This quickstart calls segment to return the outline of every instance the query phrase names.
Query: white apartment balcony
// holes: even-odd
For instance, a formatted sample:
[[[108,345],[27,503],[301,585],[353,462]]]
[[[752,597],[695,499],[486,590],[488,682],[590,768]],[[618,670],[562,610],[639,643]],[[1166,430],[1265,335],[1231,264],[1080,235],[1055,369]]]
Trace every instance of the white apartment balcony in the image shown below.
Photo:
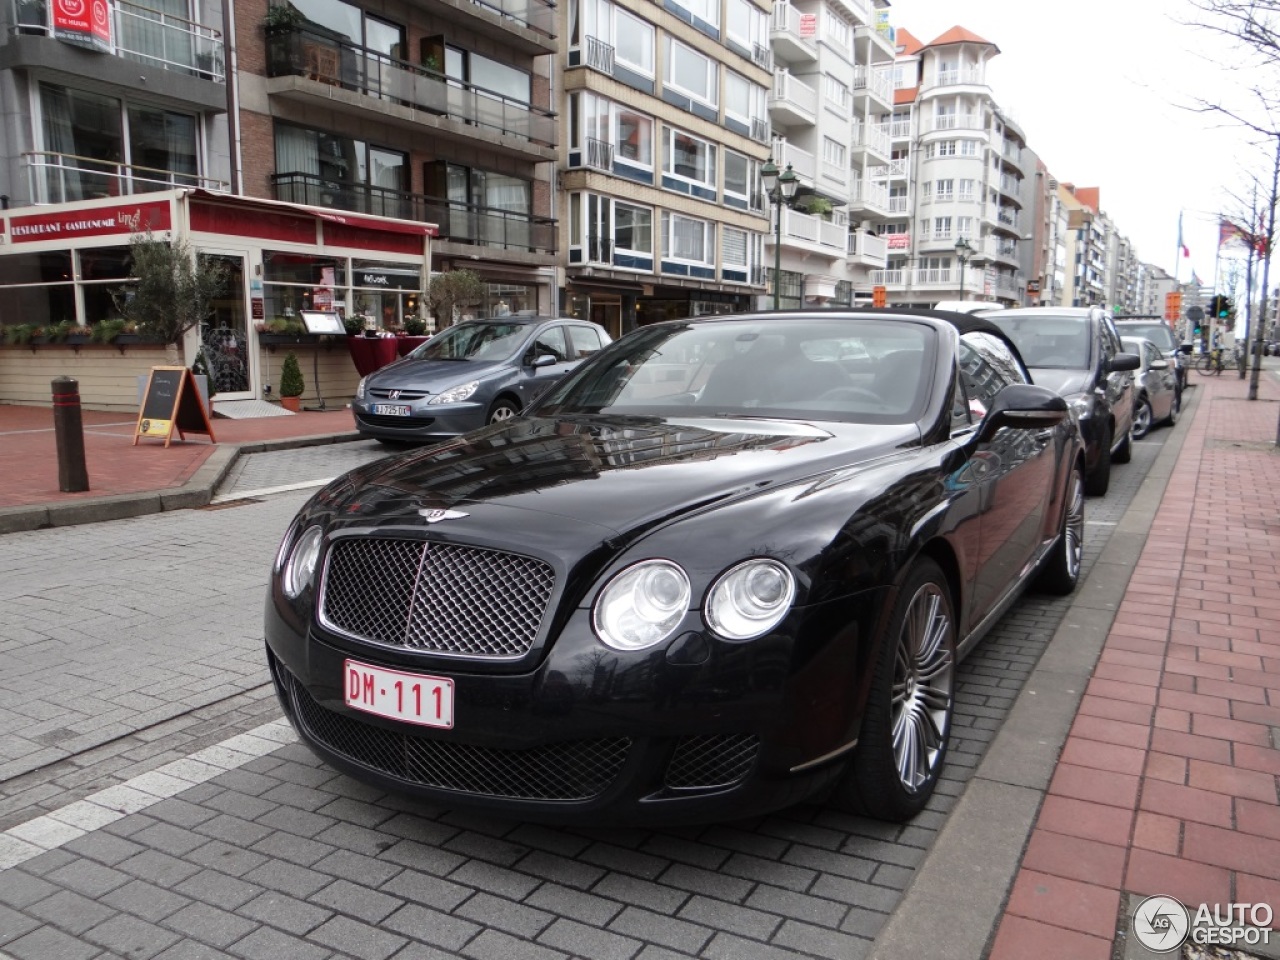
[[[888,199],[888,211],[890,215],[905,214],[910,212],[910,200],[909,196],[900,196],[890,195]]]
[[[878,100],[882,105],[891,108],[893,103],[893,83],[891,74],[887,71],[874,69],[864,65],[859,65],[854,67],[853,87],[855,94],[868,95]]]
[[[879,216],[887,216],[889,212],[889,197],[887,184],[864,178],[860,180],[855,179],[851,187],[849,204],[850,210],[862,209]]]
[[[892,61],[896,54],[895,44],[887,35],[872,25],[865,25],[871,22],[871,16],[864,18],[864,25],[855,26],[855,43],[870,45],[871,60],[878,62]]]
[[[882,285],[897,292],[915,291],[936,294],[938,299],[950,299],[940,294],[959,291],[960,272],[958,268],[919,269],[873,270],[870,277],[872,285]],[[985,282],[983,272],[969,267],[964,272],[964,286],[961,299],[976,299],[983,295]]]
[[[1025,290],[1025,283],[1021,274],[1010,274],[998,273],[994,278],[991,292],[1000,297],[1020,300]]]
[[[818,57],[816,14],[804,15],[789,3],[781,2],[774,5],[772,14],[770,42],[775,53],[789,62],[807,62],[816,61]],[[802,16],[806,17],[802,28]],[[816,18],[809,21],[808,17]]]
[[[909,120],[895,120],[888,123],[891,140],[909,140],[913,138],[912,129],[913,123]]]
[[[817,173],[816,158],[813,154],[798,147],[781,138],[775,138],[772,143],[772,154],[774,162],[780,171],[791,165],[793,172],[800,176],[802,180],[812,184],[816,179]]]
[[[1017,264],[1019,257],[1019,246],[1018,242],[994,236],[988,236],[981,246],[981,252],[987,257]]]
[[[1019,178],[1006,174],[999,177],[999,186],[1000,192],[1015,200],[1019,200],[1020,196],[1021,181]]]
[[[78,200],[139,194],[168,190],[178,187],[194,187],[216,192],[228,192],[230,187],[227,182],[197,175],[149,167],[93,159],[69,154],[46,152],[22,153],[21,160],[27,171],[30,196],[34,204],[54,204]]]
[[[847,256],[849,229],[847,223],[838,223],[782,206],[781,237],[783,247],[791,247],[836,259],[841,259]],[[766,240],[769,245],[773,243],[775,221],[771,220],[771,228]],[[772,216],[776,216],[778,208],[774,206]]]
[[[938,72],[931,77],[925,77],[921,88],[926,90],[950,86],[965,86],[984,85],[985,81],[982,69],[974,67],[969,68],[944,70]]]
[[[850,231],[848,250],[850,259],[857,264],[878,268],[883,268],[887,261],[887,241],[882,237],[872,235],[860,230]]]
[[[877,179],[906,179],[908,175],[908,160],[904,158],[891,159],[888,163],[874,166],[868,168],[868,176]]]
[[[979,130],[984,128],[981,114],[966,113],[964,114],[947,114],[935,116],[926,120],[924,126],[924,132],[942,132],[960,130]]]
[[[887,161],[892,154],[891,143],[886,124],[878,124],[866,123],[856,118],[851,121],[851,143],[854,149],[864,151],[870,159],[882,161]]]
[[[786,69],[775,72],[773,88],[768,100],[768,106],[771,116],[784,126],[800,124],[812,125],[816,123],[818,100],[817,90],[792,76]]]

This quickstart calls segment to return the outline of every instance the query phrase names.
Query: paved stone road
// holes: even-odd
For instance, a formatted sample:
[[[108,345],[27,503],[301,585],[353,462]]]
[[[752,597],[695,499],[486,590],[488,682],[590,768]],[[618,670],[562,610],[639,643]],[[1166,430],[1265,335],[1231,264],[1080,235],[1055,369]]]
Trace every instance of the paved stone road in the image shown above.
[[[0,819],[0,938],[0,953],[25,960],[114,957],[361,958],[407,960],[460,956],[509,960],[727,958],[861,958],[909,882],[1070,601],[1031,595],[1019,603],[960,669],[953,745],[945,776],[927,810],[906,827],[875,823],[812,804],[748,821],[667,831],[554,829],[422,807],[334,774],[296,743],[247,753],[214,746],[249,729],[286,740],[266,680],[260,625],[265,574],[281,533],[306,491],[216,508],[0,538]],[[1086,573],[1154,459],[1165,433],[1157,430],[1113,476],[1111,493],[1088,503]],[[331,448],[251,456],[227,493],[297,483],[338,473]],[[342,451],[343,469],[381,449]]]

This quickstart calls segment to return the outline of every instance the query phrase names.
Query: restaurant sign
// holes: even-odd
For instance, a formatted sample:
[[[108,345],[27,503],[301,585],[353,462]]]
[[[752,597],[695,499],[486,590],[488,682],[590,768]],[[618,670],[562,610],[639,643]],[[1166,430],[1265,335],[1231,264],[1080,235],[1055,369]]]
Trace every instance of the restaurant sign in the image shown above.
[[[116,207],[99,207],[68,212],[14,217],[10,218],[11,242],[16,243],[68,239],[124,233],[136,233],[148,230],[167,230],[172,227],[169,201],[152,202],[122,204]]]
[[[108,53],[113,52],[112,33],[112,20],[109,0],[52,0],[52,15],[55,38],[80,46]]]

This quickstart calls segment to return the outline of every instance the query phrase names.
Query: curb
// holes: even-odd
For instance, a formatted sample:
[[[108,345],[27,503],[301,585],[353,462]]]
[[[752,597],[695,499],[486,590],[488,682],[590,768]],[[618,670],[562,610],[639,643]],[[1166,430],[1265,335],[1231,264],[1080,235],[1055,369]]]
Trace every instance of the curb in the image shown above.
[[[1073,602],[1043,653],[906,892],[872,945],[868,960],[912,960],[937,955],[940,940],[945,942],[947,956],[979,958],[987,955],[1064,744],[1146,540],[1189,429],[1200,411],[1200,394],[1178,422],[1084,582],[1078,586]]]
[[[346,432],[251,442],[237,445],[217,444],[210,455],[185,484],[161,490],[95,497],[44,504],[0,508],[0,535],[41,529],[122,519],[176,510],[207,506],[237,460],[242,455],[365,440],[357,431]]]

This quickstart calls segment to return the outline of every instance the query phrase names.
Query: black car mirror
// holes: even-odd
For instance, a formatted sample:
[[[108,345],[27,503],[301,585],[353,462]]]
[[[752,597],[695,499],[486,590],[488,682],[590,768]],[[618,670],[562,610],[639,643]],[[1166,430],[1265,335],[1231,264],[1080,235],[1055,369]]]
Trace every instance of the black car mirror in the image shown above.
[[[528,365],[535,368],[539,368],[554,365],[558,362],[557,358],[551,354],[540,354],[530,360]]]
[[[1011,384],[998,393],[979,430],[979,440],[988,441],[1000,428],[1043,429],[1054,427],[1068,417],[1068,405],[1062,396],[1047,388],[1030,384]]]
[[[1121,372],[1138,370],[1141,365],[1141,361],[1140,357],[1134,354],[1124,353],[1118,353],[1107,363],[1107,372]]]

